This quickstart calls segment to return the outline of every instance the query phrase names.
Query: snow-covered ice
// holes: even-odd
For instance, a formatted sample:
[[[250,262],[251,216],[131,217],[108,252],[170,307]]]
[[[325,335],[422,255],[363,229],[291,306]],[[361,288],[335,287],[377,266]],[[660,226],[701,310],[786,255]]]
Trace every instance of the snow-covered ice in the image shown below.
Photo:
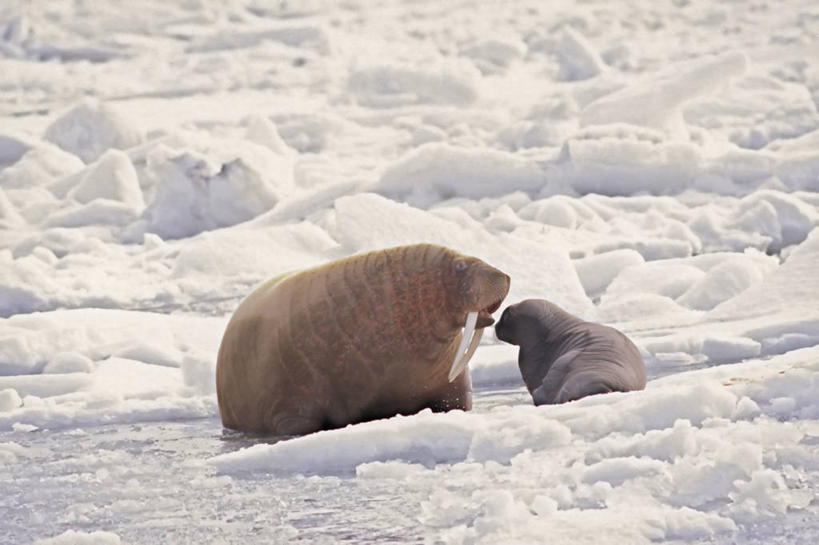
[[[0,467],[0,541],[15,544],[386,542],[442,544],[539,543],[815,543],[819,537],[819,57],[819,6],[809,0],[714,3],[688,1],[470,2],[194,0],[139,3],[11,0],[0,5]],[[528,297],[548,298],[573,313],[626,331],[644,355],[650,379],[645,391],[592,397],[564,405],[534,407],[519,377],[516,348],[486,335],[470,366],[475,393],[474,411],[394,417],[274,443],[221,429],[214,380],[216,352],[229,315],[244,295],[269,277],[366,250],[423,241],[446,245],[486,260],[513,277],[507,305]]]

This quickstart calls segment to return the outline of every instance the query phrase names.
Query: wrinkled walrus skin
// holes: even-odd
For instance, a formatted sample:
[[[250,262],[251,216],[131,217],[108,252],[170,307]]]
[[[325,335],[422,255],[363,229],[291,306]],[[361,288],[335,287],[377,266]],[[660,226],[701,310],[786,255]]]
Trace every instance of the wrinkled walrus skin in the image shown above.
[[[509,290],[510,277],[482,261],[437,245],[417,244],[356,255],[309,269],[279,276],[260,286],[242,301],[227,326],[218,354],[216,374],[217,394],[223,426],[237,430],[278,435],[300,435],[399,414],[411,414],[427,408],[437,411],[471,408],[471,384],[467,367],[451,384],[447,373],[456,354],[468,311],[480,311],[477,329],[495,323],[490,314],[496,310]]]
[[[497,339],[520,346],[518,362],[522,377],[536,405],[563,403],[591,395],[618,391],[622,392],[645,389],[646,381],[646,369],[639,351],[623,333],[611,327],[583,321],[545,300],[529,299],[506,308],[495,328]]]

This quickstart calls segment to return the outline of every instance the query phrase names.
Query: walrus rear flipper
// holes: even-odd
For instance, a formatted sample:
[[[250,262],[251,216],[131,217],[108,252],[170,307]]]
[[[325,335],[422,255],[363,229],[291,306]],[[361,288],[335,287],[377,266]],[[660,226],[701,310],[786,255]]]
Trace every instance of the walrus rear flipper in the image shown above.
[[[535,406],[537,405],[560,403],[557,398],[564,385],[564,381],[569,371],[569,367],[571,363],[577,356],[581,354],[580,350],[575,349],[568,352],[559,357],[549,368],[546,375],[543,379],[541,386],[531,392]]]
[[[610,393],[616,390],[604,379],[591,372],[574,375],[570,378],[566,382],[557,393],[554,403],[563,403],[580,399],[592,395]]]

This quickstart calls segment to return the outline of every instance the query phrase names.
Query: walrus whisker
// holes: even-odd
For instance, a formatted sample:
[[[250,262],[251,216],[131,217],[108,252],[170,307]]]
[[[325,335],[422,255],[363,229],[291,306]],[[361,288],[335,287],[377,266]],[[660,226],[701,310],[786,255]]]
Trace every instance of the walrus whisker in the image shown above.
[[[475,332],[475,328],[479,312],[468,312],[466,323],[462,332],[462,337],[450,369],[448,376],[449,382],[452,382],[460,373],[463,369],[462,361],[468,350]]]

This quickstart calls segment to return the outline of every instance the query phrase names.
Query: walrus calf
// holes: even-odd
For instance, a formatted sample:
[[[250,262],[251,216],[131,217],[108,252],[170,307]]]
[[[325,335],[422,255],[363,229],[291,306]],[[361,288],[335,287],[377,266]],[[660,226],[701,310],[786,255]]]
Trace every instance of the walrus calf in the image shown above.
[[[495,322],[490,314],[497,310],[509,290],[510,277],[477,258],[465,256],[441,246],[419,244],[371,252],[276,277],[256,289],[242,301],[229,322],[218,353],[216,376],[217,394],[222,422],[226,428],[279,435],[299,435],[398,414],[411,414],[428,407],[435,411],[471,408],[471,382],[466,367],[485,327]]]
[[[614,328],[581,320],[546,300],[529,299],[506,308],[495,328],[497,339],[520,346],[518,361],[522,377],[536,405],[563,403],[591,395],[619,391],[642,390],[646,384],[646,368],[639,351],[625,335]]]

